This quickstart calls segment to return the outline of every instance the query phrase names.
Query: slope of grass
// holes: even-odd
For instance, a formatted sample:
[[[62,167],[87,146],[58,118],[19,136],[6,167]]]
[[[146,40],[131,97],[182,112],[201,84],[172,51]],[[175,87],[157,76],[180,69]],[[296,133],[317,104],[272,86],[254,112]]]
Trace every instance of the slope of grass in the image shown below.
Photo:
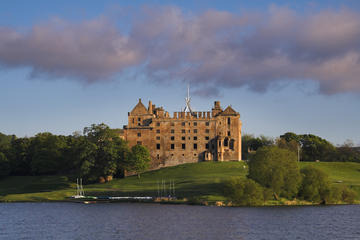
[[[171,167],[149,172],[142,174],[140,179],[134,176],[123,179],[117,179],[105,184],[91,184],[83,186],[87,195],[108,196],[157,196],[159,187],[163,179],[166,183],[166,190],[168,195],[170,181],[175,182],[175,188],[176,196],[190,198],[200,198],[204,200],[212,201],[223,200],[222,191],[224,179],[225,180],[235,176],[245,177],[248,169],[244,162],[204,162],[200,163],[187,164]],[[0,201],[40,201],[63,200],[67,197],[75,194],[76,184],[69,181],[67,177],[61,176],[28,176],[24,177],[10,177],[0,181]],[[329,176],[333,184],[347,185],[356,190],[360,198],[360,164],[356,163],[327,163],[323,162],[315,163],[301,162],[300,167],[312,165],[326,172]]]

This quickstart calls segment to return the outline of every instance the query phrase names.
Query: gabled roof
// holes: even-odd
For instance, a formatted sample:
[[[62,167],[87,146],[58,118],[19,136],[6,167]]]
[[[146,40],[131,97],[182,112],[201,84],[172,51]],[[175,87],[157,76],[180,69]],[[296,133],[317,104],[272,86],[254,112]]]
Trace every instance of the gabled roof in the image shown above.
[[[142,103],[140,98],[139,101],[136,106],[132,109],[131,114],[132,115],[137,115],[148,114],[148,112],[145,106]]]
[[[240,113],[237,113],[234,109],[233,110],[231,106],[228,106],[224,111],[219,114],[220,115],[224,116],[225,115],[237,115]]]

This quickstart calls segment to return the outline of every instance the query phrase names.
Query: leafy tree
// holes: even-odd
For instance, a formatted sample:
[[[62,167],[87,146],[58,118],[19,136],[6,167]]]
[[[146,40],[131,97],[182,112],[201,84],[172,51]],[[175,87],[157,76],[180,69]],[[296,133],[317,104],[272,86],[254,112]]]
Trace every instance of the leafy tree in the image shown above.
[[[66,141],[64,136],[57,136],[47,132],[45,133],[40,133],[35,136],[31,141],[30,147],[29,147],[32,160],[31,163],[31,169],[32,173],[36,175],[47,174],[55,174],[59,172],[59,169],[62,169],[62,164],[64,161],[64,157],[62,153],[64,148],[66,147]]]
[[[150,160],[151,162],[150,154],[147,148],[141,145],[136,145],[131,148],[131,152],[127,152],[127,158],[125,159],[124,168],[127,171],[132,171],[136,173],[138,177],[139,178],[140,178],[140,174],[147,170],[149,166]]]
[[[234,205],[260,205],[264,203],[264,191],[262,187],[257,183],[251,179],[233,178],[225,183],[224,192],[225,197],[231,201]]]
[[[3,177],[7,176],[9,175],[11,170],[10,165],[10,164],[4,153],[0,152],[0,178]]]
[[[93,179],[101,177],[113,176],[119,172],[121,167],[122,158],[124,157],[124,153],[127,149],[127,145],[125,141],[121,139],[115,131],[111,129],[105,124],[102,123],[97,125],[93,124],[89,127],[84,128],[84,132],[85,138],[92,144],[87,144],[87,147],[92,149],[94,155],[95,162],[83,162],[82,169],[88,171],[90,167],[90,174]]]
[[[286,149],[295,153],[298,154],[298,150],[300,150],[300,145],[296,140],[292,140],[288,141],[283,138],[279,138],[276,140],[276,144],[279,148]]]
[[[337,148],[336,161],[346,162],[350,161],[351,162],[360,162],[360,152],[356,150],[352,141],[348,140],[341,145],[341,146]]]
[[[248,177],[254,180],[264,187],[272,190],[275,197],[282,196],[289,198],[296,196],[301,180],[300,173],[295,153],[285,149],[281,149],[275,146],[265,147],[259,148],[256,152],[252,157],[249,163],[249,172]]]
[[[251,151],[255,151],[259,148],[265,146],[271,146],[274,144],[274,140],[272,138],[261,135],[258,137],[254,137],[254,135],[249,134],[245,134],[243,135],[242,136],[242,159],[249,159]]]
[[[306,200],[314,202],[326,202],[326,199],[329,199],[329,195],[331,194],[330,182],[327,175],[322,171],[319,169],[315,168],[311,166],[304,167],[306,168],[301,169],[302,179],[302,183],[299,192],[299,196]]]
[[[8,153],[8,158],[10,162],[12,171],[11,172],[12,175],[30,175],[31,173],[31,158],[29,155],[29,148],[31,141],[29,138],[18,138],[11,141],[10,147]]]

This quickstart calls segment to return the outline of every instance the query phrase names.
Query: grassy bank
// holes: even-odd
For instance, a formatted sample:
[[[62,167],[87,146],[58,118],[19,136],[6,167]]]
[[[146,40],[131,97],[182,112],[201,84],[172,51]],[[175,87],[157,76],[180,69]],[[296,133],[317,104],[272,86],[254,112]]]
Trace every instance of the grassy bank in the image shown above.
[[[247,171],[247,167],[245,163],[241,162],[202,162],[204,163],[187,164],[149,172],[143,174],[139,180],[136,176],[121,179],[117,179],[105,184],[92,184],[84,186],[86,194],[91,195],[130,196],[157,196],[157,183],[163,180],[167,182],[167,190],[170,180],[175,182],[176,192],[176,196],[192,199],[211,201],[219,201],[224,200],[222,193],[222,184],[224,180],[234,176],[240,176],[245,178]],[[74,195],[76,186],[73,182],[66,177],[62,176],[28,176],[24,177],[9,177],[0,181],[0,201],[44,201],[63,200],[68,196]],[[356,190],[360,200],[360,164],[354,163],[321,163],[300,163],[300,168],[311,164],[321,169],[329,175],[333,184],[344,184]]]

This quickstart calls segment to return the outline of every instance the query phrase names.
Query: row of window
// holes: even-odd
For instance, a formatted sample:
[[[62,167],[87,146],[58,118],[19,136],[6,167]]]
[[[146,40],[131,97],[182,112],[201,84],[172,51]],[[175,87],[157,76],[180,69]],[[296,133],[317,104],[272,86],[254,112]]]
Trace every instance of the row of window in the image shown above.
[[[198,144],[196,143],[193,144],[193,148],[194,150],[198,149]],[[186,148],[186,144],[184,143],[182,144],[181,145],[181,149],[185,150]],[[156,149],[159,150],[161,149],[161,145],[159,144],[160,143],[156,144]],[[175,149],[175,144],[170,144],[170,149],[173,150]],[[209,148],[209,144],[205,144],[205,148],[207,149]]]
[[[198,130],[197,129],[193,129],[193,133],[198,133]],[[173,129],[172,128],[170,132],[173,134],[175,133],[175,130]],[[181,133],[186,133],[186,131],[187,130],[183,129],[182,128]],[[205,129],[205,133],[209,133],[210,131],[209,129]],[[156,132],[157,133],[159,134],[160,133],[160,129],[157,129]],[[191,133],[191,130],[188,130],[188,133]]]
[[[181,122],[181,126],[185,126],[186,124],[186,122]],[[193,122],[193,126],[197,126],[198,125],[197,122]],[[210,122],[205,122],[205,125],[208,126],[210,125]],[[175,123],[173,122],[170,123],[171,126],[175,126]],[[156,126],[160,126],[160,122],[158,122],[157,121]],[[189,127],[191,124],[191,122],[188,122]]]

